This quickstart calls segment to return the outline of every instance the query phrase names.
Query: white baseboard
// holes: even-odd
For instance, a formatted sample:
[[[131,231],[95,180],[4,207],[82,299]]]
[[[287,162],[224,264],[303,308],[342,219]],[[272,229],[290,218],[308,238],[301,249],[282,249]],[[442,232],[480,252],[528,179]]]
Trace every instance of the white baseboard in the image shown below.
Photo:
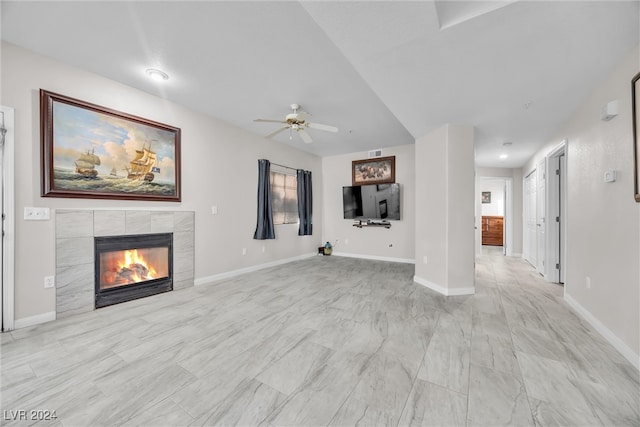
[[[637,354],[600,321],[566,292],[565,289],[564,299],[567,303],[570,306],[583,318],[592,326],[618,351],[637,369],[640,370],[640,355]]]
[[[396,258],[370,255],[355,254],[339,252],[332,252],[333,257],[334,256],[346,257],[364,259],[372,260],[393,262],[402,263],[415,264],[415,260],[413,259]]]
[[[14,329],[19,329],[28,327],[56,320],[56,312],[54,311],[52,312],[48,312],[37,315],[19,319],[16,319],[14,323]]]
[[[226,279],[267,268],[285,264],[296,261],[313,257],[317,255],[316,253],[312,253],[274,261],[267,263],[257,265],[236,270],[234,270],[218,274],[195,279],[193,284],[196,286],[207,284]]]
[[[475,294],[475,287],[461,288],[447,288],[429,281],[423,278],[416,276],[413,277],[414,282],[426,287],[437,292],[446,296],[452,296],[471,295]]]

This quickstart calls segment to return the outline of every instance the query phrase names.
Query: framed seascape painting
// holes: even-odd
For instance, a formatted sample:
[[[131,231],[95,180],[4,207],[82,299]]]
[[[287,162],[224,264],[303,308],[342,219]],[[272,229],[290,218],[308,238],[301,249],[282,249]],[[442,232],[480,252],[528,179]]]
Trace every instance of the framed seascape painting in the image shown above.
[[[381,157],[362,160],[352,161],[352,186],[366,185],[371,184],[384,184],[395,183],[395,156],[391,156],[387,157]]]
[[[42,196],[54,197],[132,200],[181,201],[180,174],[180,129],[40,89]]]

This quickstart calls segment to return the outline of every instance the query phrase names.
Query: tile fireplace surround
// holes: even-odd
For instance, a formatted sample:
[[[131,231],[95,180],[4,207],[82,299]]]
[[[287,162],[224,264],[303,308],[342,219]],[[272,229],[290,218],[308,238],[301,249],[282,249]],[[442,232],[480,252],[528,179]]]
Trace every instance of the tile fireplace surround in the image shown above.
[[[173,233],[173,290],[194,286],[194,212],[190,211],[99,210],[70,210],[60,209],[55,211],[56,248],[56,317],[61,318],[94,310],[94,237],[159,233]]]

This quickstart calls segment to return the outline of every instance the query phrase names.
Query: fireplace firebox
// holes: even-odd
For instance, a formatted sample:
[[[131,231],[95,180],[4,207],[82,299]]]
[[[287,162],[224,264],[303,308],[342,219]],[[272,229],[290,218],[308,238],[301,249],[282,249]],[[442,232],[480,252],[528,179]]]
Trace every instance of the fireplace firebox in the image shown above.
[[[95,309],[173,290],[173,234],[169,233],[155,234],[100,237],[94,237],[95,249]]]

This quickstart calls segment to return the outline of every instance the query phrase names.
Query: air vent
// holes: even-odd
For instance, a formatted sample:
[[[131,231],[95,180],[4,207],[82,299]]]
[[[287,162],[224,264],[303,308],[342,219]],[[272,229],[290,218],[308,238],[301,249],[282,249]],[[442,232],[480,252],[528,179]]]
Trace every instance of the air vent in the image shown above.
[[[375,149],[377,150],[372,150],[368,152],[368,158],[382,157],[382,149]]]

